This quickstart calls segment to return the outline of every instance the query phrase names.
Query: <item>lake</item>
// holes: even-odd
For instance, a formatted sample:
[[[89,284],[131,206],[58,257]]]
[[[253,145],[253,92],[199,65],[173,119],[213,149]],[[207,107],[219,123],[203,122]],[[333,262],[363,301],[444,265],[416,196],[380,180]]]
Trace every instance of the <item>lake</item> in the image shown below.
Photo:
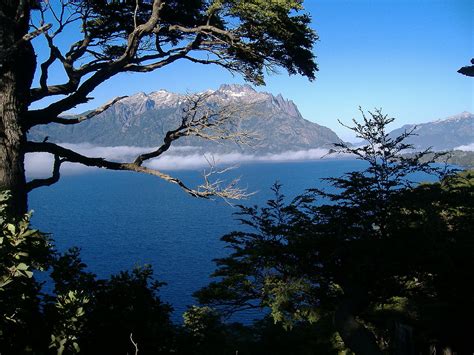
[[[155,177],[126,172],[95,171],[62,177],[58,183],[50,187],[35,189],[30,195],[30,208],[35,211],[32,220],[34,227],[51,234],[59,251],[63,251],[73,246],[80,247],[83,261],[88,265],[88,270],[102,277],[139,265],[152,264],[157,279],[168,283],[160,291],[162,299],[172,304],[175,310],[173,319],[178,322],[187,305],[196,304],[191,294],[210,281],[209,276],[215,268],[213,259],[224,255],[228,252],[220,238],[223,234],[239,228],[239,223],[233,219],[233,213],[239,210],[220,200],[213,201],[193,198],[174,185],[165,182]],[[283,193],[291,199],[308,188],[325,186],[320,178],[341,175],[345,172],[360,169],[363,163],[355,160],[320,160],[315,161],[280,163],[248,163],[228,173],[229,178],[241,176],[241,186],[256,194],[247,200],[238,202],[247,205],[263,205],[272,195],[270,188],[276,180],[283,184]],[[198,185],[202,178],[200,171],[174,171],[173,174],[192,186]]]

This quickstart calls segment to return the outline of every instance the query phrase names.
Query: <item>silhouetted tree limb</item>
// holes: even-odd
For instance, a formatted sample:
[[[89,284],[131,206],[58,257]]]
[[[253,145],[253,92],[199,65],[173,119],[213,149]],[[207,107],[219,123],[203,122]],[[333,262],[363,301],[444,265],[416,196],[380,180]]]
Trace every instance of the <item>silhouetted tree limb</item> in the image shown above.
[[[187,97],[182,116],[181,124],[175,129],[168,131],[165,135],[163,144],[157,150],[138,156],[133,163],[140,165],[146,160],[158,157],[169,149],[174,141],[180,138],[192,136],[201,138],[207,140],[219,142],[223,140],[232,141],[238,144],[247,144],[255,136],[250,132],[236,129],[237,120],[243,112],[249,111],[246,105],[221,107],[217,109],[212,108],[207,101],[210,95],[205,94],[203,95],[192,95]]]
[[[60,117],[50,118],[44,117],[40,118],[34,122],[30,122],[28,123],[33,125],[45,123],[57,123],[65,125],[70,125],[77,124],[90,119],[96,116],[105,111],[112,106],[117,102],[129,96],[120,96],[110,101],[104,105],[94,110],[90,111],[83,115],[76,117],[68,118]]]
[[[54,159],[52,175],[50,178],[42,179],[35,179],[31,181],[27,182],[26,187],[28,192],[36,188],[45,186],[49,186],[59,181],[60,177],[60,167],[63,161],[58,155],[54,155]]]
[[[232,141],[238,144],[247,144],[253,136],[251,132],[236,129],[237,121],[241,113],[247,110],[246,105],[221,107],[216,109],[211,107],[208,101],[209,94],[188,96],[184,105],[181,123],[177,128],[169,131],[165,135],[163,144],[153,151],[138,155],[133,162],[114,162],[99,158],[86,157],[71,150],[49,142],[27,142],[26,151],[30,153],[37,152],[44,152],[52,154],[57,158],[61,157],[54,166],[52,178],[46,179],[34,180],[28,183],[28,191],[34,188],[42,186],[48,186],[58,181],[60,176],[59,171],[61,162],[80,163],[87,166],[116,170],[126,170],[144,173],[162,178],[166,181],[177,184],[187,192],[196,197],[210,197],[214,195],[226,200],[244,198],[250,195],[243,189],[238,188],[237,184],[240,179],[234,179],[224,187],[225,181],[221,180],[211,180],[215,175],[222,174],[225,170],[216,170],[214,161],[207,160],[212,169],[202,175],[204,180],[197,190],[189,188],[180,180],[156,170],[141,166],[145,161],[159,157],[168,150],[173,142],[183,137],[193,136],[212,141],[220,141],[225,140]],[[118,97],[105,105],[82,116],[74,118],[58,118],[54,122],[64,124],[74,124],[82,122],[102,113],[124,97]]]
[[[459,69],[458,72],[459,73],[467,76],[474,77],[474,65],[470,65],[472,66],[465,66]],[[474,64],[474,58],[472,59],[471,60],[471,64]]]

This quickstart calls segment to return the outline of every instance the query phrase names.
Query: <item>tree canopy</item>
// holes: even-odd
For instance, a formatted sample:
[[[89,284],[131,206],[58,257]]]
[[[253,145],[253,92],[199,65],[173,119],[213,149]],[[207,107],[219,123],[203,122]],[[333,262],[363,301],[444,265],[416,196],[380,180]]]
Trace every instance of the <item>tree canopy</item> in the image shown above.
[[[465,66],[461,67],[458,71],[458,73],[465,75],[465,76],[474,77],[474,65],[468,65],[470,66]],[[474,58],[472,58],[470,62],[472,63],[470,64],[474,64]]]
[[[73,125],[91,118],[111,106],[117,99],[92,112],[78,118],[65,117],[63,113],[88,100],[94,89],[115,75],[126,72],[147,72],[158,70],[179,60],[205,65],[215,65],[244,76],[246,80],[258,85],[264,84],[264,74],[283,67],[289,74],[300,74],[313,80],[318,69],[311,48],[318,37],[310,27],[310,16],[304,12],[302,1],[227,0],[157,1],[113,1],[65,0],[45,1],[3,1],[0,6],[0,104],[1,130],[0,188],[10,190],[21,216],[26,210],[26,194],[29,189],[53,183],[59,179],[60,165],[66,161],[115,170],[129,170],[156,175],[180,186],[193,195],[205,197],[218,191],[199,191],[189,188],[181,181],[155,170],[142,166],[144,161],[160,155],[166,151],[172,141],[184,135],[192,135],[195,130],[188,130],[182,135],[167,134],[166,149],[159,149],[143,155],[132,162],[114,163],[98,157],[87,157],[52,142],[26,142],[26,134],[30,128],[37,125],[54,124]],[[46,152],[55,156],[52,176],[28,186],[24,176],[24,155],[29,152]],[[35,49],[30,41],[37,36],[43,37],[50,53],[44,62],[36,63]],[[60,66],[66,80],[62,82],[51,82],[51,69]],[[41,108],[29,109],[30,105],[45,98],[52,98],[50,103]],[[37,87],[32,87],[34,74],[39,78]],[[72,36],[68,28],[75,28],[78,36]],[[64,45],[65,35],[71,43]]]
[[[214,276],[220,278],[195,294],[202,303],[226,312],[258,307],[268,307],[274,320],[289,328],[306,321],[316,323],[329,317],[333,319],[333,328],[351,351],[357,354],[381,354],[385,351],[398,354],[411,354],[414,349],[427,350],[430,345],[451,346],[461,352],[469,350],[470,344],[463,330],[472,314],[472,292],[466,282],[473,262],[472,234],[473,173],[450,176],[440,167],[420,160],[428,151],[408,156],[401,155],[411,146],[404,143],[411,131],[392,139],[384,130],[393,119],[377,111],[364,116],[361,123],[355,122],[353,129],[366,143],[358,148],[342,143],[338,145],[342,152],[349,153],[365,162],[363,170],[325,179],[332,185],[332,190],[310,189],[290,202],[286,202],[280,186],[274,186],[275,198],[263,207],[241,207],[239,218],[243,224],[242,229],[221,237],[233,251],[228,257],[218,259]],[[439,183],[416,186],[413,173],[429,173],[445,178]]]

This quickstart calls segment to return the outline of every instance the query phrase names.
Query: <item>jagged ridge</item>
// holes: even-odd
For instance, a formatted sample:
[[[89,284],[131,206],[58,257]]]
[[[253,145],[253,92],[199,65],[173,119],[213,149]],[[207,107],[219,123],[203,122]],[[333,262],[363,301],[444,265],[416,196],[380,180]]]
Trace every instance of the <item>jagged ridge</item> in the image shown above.
[[[217,144],[192,138],[181,139],[176,145],[194,145],[206,150],[219,151],[236,151],[266,153],[273,153],[291,150],[309,149],[322,147],[329,148],[332,144],[340,141],[336,134],[328,128],[304,119],[295,104],[279,95],[275,96],[265,92],[258,92],[248,85],[232,85],[224,84],[217,91],[210,90],[206,91],[208,103],[222,106],[234,104],[249,109],[243,111],[239,120],[239,128],[253,132],[260,138],[249,147],[232,144]],[[138,93],[116,103],[106,111],[90,120],[73,126],[52,125],[35,127],[29,134],[30,139],[41,140],[47,135],[52,142],[79,143],[89,143],[105,146],[156,146],[160,145],[166,132],[178,126],[182,116],[182,110],[186,96],[161,90],[147,94]]]

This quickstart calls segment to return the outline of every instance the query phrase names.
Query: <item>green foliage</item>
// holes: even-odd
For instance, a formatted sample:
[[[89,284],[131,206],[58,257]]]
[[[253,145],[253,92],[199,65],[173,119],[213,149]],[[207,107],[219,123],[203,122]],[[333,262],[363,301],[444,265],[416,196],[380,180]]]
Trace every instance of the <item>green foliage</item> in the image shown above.
[[[334,328],[331,317],[320,317],[317,322],[310,324],[303,322],[295,322],[290,330],[282,328],[280,324],[275,324],[273,319],[266,318],[257,322],[253,325],[252,330],[257,336],[256,344],[254,346],[254,354],[316,354],[338,355],[347,354],[346,349],[341,339]]]
[[[211,328],[215,328],[221,325],[220,321],[220,317],[218,313],[209,307],[204,307],[192,306],[183,314],[184,326],[194,336],[199,338],[204,337],[206,331]]]
[[[80,290],[88,293],[85,295],[89,295],[94,292],[99,282],[96,279],[96,275],[86,271],[86,266],[80,258],[80,248],[74,247],[67,250],[65,253],[57,255],[52,262],[51,277],[54,283],[54,294],[67,294],[69,291]]]
[[[303,12],[303,1],[227,0],[201,1],[203,0],[181,1],[174,0],[164,2],[159,14],[161,23],[153,32],[145,33],[139,50],[140,54],[149,55],[150,59],[165,58],[171,54],[179,54],[180,45],[187,42],[194,49],[208,53],[210,59],[209,63],[214,63],[236,72],[243,74],[246,79],[256,84],[263,84],[264,71],[275,71],[275,66],[283,67],[291,74],[300,74],[314,80],[317,67],[312,49],[313,44],[318,38],[316,34],[310,27],[310,16]],[[138,1],[138,8],[136,1],[94,1],[84,0],[69,5],[88,15],[88,19],[85,29],[93,39],[91,43],[101,49],[104,57],[118,59],[125,53],[128,37],[138,25],[146,23],[152,11],[152,1]],[[207,25],[208,31],[200,31],[197,38],[195,30]]]
[[[26,214],[19,221],[15,221],[7,215],[7,204],[9,197],[8,192],[1,192],[0,197],[0,312],[0,352],[12,353],[24,351],[35,344],[42,341],[34,335],[34,327],[38,325],[40,314],[38,293],[40,286],[33,277],[33,271],[45,269],[50,261],[50,245],[47,237],[36,230],[30,228],[30,214]]]
[[[297,279],[292,279],[288,278],[284,279],[273,277],[267,277],[264,282],[263,293],[268,296],[263,304],[269,307],[271,311],[271,315],[275,323],[281,322],[285,329],[291,329],[296,321],[308,320],[311,324],[319,319],[319,312],[311,304],[307,304],[304,300],[304,295],[311,291],[309,284],[303,278]],[[302,301],[296,308],[294,299],[301,299]]]
[[[5,214],[6,194],[0,195],[0,219],[2,230],[0,241],[0,311],[0,353],[112,353],[135,352],[131,334],[141,353],[221,354],[238,352],[248,354],[348,354],[347,346],[357,353],[357,344],[343,328],[349,318],[359,335],[370,333],[381,351],[404,353],[399,349],[423,350],[433,343],[454,347],[460,354],[472,351],[471,340],[465,335],[474,317],[472,304],[474,299],[470,284],[471,272],[474,268],[473,218],[474,214],[474,171],[446,175],[437,183],[416,185],[411,180],[411,174],[420,171],[440,175],[445,171],[422,160],[427,151],[403,157],[399,153],[410,147],[402,142],[411,132],[393,140],[385,132],[385,126],[393,120],[377,110],[353,129],[370,144],[363,147],[338,145],[343,152],[352,154],[366,162],[365,170],[327,179],[336,191],[311,189],[287,203],[278,183],[272,188],[276,196],[263,207],[242,207],[238,216],[244,227],[221,238],[234,250],[232,254],[217,261],[218,268],[215,274],[219,279],[197,293],[205,307],[190,307],[185,314],[183,327],[174,326],[170,320],[171,307],[160,300],[158,292],[163,284],[155,281],[151,267],[147,266],[100,280],[87,270],[76,247],[58,255],[52,248],[45,235],[29,228],[30,214],[14,221]],[[269,316],[251,326],[223,323],[221,317],[240,309],[251,309],[257,307],[269,309]],[[54,295],[40,297],[40,286],[34,279],[34,271],[46,269],[49,265],[54,286]],[[401,329],[412,335],[402,342]]]
[[[77,291],[69,291],[68,293],[63,295],[61,294],[57,295],[55,306],[59,316],[59,320],[54,326],[53,334],[51,336],[51,342],[49,347],[57,350],[57,354],[60,355],[64,353],[71,354],[80,352],[80,348],[78,342],[79,336],[83,333],[85,311],[83,306],[90,302],[88,298]]]
[[[183,353],[203,354],[216,353],[234,353],[236,349],[241,348],[238,339],[243,336],[234,332],[232,328],[226,325],[221,321],[221,317],[216,311],[209,307],[205,307],[191,306],[183,315],[183,326],[181,336],[178,343],[178,352]]]
[[[472,305],[474,298],[469,282],[471,272],[474,268],[474,244],[473,240],[474,230],[474,172],[466,171],[448,177],[435,184],[424,184],[414,189],[412,194],[404,196],[401,200],[404,204],[401,215],[405,223],[392,226],[401,236],[410,232],[412,241],[405,237],[406,247],[404,258],[406,265],[404,271],[406,278],[405,295],[414,305],[417,313],[413,321],[420,330],[420,341],[427,342],[435,338],[441,345],[450,345],[460,353],[469,353],[472,349],[471,341],[463,330],[468,328],[474,313]]]
[[[83,335],[81,348],[86,353],[120,353],[126,349],[130,353],[134,353],[134,347],[130,340],[130,333],[138,345],[141,353],[163,354],[169,352],[173,345],[174,329],[169,317],[172,309],[168,304],[162,302],[158,295],[158,290],[164,284],[153,280],[153,272],[150,266],[134,268],[131,272],[126,271],[112,276],[107,280],[99,280],[96,284],[94,290],[84,290],[91,295],[91,305],[87,315],[87,319],[85,327],[88,331]]]
[[[6,208],[9,195],[5,192],[0,193],[0,222],[2,230],[0,237],[0,257],[1,261],[0,268],[0,292],[5,291],[5,287],[16,279],[21,278],[31,278],[33,275],[32,269],[44,269],[46,263],[45,259],[39,260],[30,258],[30,253],[44,252],[49,247],[48,242],[44,235],[33,229],[29,228],[31,214],[27,214],[17,223],[10,223],[6,214]]]
[[[354,155],[366,163],[365,169],[326,179],[335,189],[330,192],[312,188],[286,205],[279,185],[274,186],[275,198],[262,208],[241,206],[240,219],[244,226],[243,231],[230,233],[222,238],[233,250],[231,256],[217,260],[218,269],[213,275],[221,278],[195,294],[201,302],[229,312],[252,306],[269,307],[274,320],[288,328],[304,320],[315,322],[335,314],[335,325],[345,343],[356,352],[361,352],[361,343],[377,340],[376,348],[394,351],[403,346],[397,332],[404,327],[417,329],[417,338],[406,340],[413,350],[415,340],[426,347],[435,339],[465,350],[466,339],[460,335],[469,318],[473,294],[467,288],[466,270],[473,270],[474,250],[472,241],[473,189],[471,173],[445,175],[440,183],[416,186],[411,179],[412,173],[421,172],[442,176],[446,170],[421,160],[429,151],[406,156],[400,155],[412,146],[404,143],[411,131],[392,139],[385,131],[385,126],[394,120],[377,110],[368,117],[363,112],[363,123],[355,122],[353,129],[367,144],[361,147],[353,147],[343,143],[337,145],[340,151]],[[433,322],[437,318],[460,324],[455,331],[446,329],[442,322]],[[348,329],[358,329],[354,338]],[[462,308],[467,316],[460,316]]]

